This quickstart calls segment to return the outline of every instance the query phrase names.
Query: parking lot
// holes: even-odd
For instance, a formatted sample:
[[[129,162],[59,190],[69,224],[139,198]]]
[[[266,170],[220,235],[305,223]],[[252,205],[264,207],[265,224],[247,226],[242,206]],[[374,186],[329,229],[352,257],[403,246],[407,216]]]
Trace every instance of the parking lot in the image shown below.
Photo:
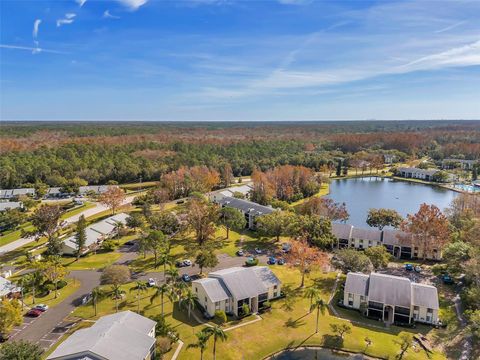
[[[420,272],[413,270],[407,271],[404,264],[390,263],[388,269],[378,270],[379,273],[409,278],[412,282],[425,284],[430,285],[434,285],[438,284],[438,277],[434,275],[429,266],[421,266]]]

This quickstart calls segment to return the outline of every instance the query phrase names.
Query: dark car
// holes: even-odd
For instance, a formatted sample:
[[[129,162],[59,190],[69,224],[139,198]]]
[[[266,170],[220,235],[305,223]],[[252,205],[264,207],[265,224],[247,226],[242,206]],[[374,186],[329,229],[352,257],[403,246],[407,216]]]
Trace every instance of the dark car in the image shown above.
[[[408,271],[412,271],[414,270],[414,266],[411,264],[405,264],[405,270]]]
[[[273,257],[269,257],[268,262],[266,262],[270,265],[275,265],[276,263],[276,259]]]
[[[280,265],[284,265],[285,264],[285,260],[283,258],[279,258],[277,261],[277,264]]]
[[[29,310],[26,315],[29,317],[39,317],[42,313],[42,311],[38,309],[32,308],[34,309]]]
[[[442,280],[444,284],[454,284],[454,280],[452,279],[450,275],[446,274],[445,274],[443,275],[442,276]]]
[[[126,244],[124,245],[131,246],[135,245],[135,242],[131,240],[124,243]]]
[[[183,274],[181,277],[184,282],[189,282],[191,281],[191,277],[187,274]]]
[[[0,343],[6,342],[9,338],[9,335],[8,334],[4,334],[0,333]]]

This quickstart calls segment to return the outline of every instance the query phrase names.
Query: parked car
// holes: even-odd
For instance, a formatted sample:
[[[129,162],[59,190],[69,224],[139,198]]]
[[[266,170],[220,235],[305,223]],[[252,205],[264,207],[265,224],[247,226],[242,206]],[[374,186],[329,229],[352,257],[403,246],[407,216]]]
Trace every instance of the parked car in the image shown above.
[[[192,266],[192,264],[191,260],[186,259],[184,260],[183,261],[184,265],[187,266]]]
[[[405,270],[408,271],[412,271],[414,270],[414,266],[411,264],[405,264]]]
[[[420,273],[422,270],[421,266],[415,266],[414,269],[415,272]]]
[[[289,243],[283,243],[282,246],[282,250],[284,253],[288,253],[291,249],[291,244]]]
[[[26,314],[26,316],[33,317],[39,317],[42,313],[42,311],[38,309],[33,308],[29,310]]]
[[[203,313],[203,317],[208,320],[210,320],[214,318],[213,316],[209,315],[207,311],[204,311]]]
[[[248,266],[254,266],[258,265],[258,259],[257,259],[253,257],[249,257],[245,262],[245,265]]]
[[[277,261],[277,264],[280,265],[284,265],[285,264],[285,260],[283,258],[279,258]]]
[[[262,254],[262,250],[258,248],[255,248],[254,250],[256,254]]]
[[[131,240],[126,242],[125,241],[125,245],[129,246],[133,246],[135,243],[135,242]]]
[[[43,312],[47,311],[49,307],[47,306],[49,305],[43,304],[39,304],[35,306],[34,309],[37,309]]]
[[[156,285],[156,283],[155,279],[151,278],[149,278],[147,282],[147,285],[150,287],[152,287]]]
[[[268,261],[266,262],[270,265],[272,265],[276,264],[276,259],[273,257],[269,257]]]
[[[187,274],[183,274],[181,277],[184,282],[189,282],[191,281],[191,277]]]
[[[442,276],[442,280],[444,284],[454,284],[454,281],[449,274],[443,274]]]
[[[76,205],[80,205],[79,206],[84,204],[83,201],[77,199],[77,200],[74,201],[75,206]]]
[[[243,250],[239,250],[236,252],[237,256],[244,256],[244,251]]]
[[[178,200],[177,199],[176,204],[181,204],[185,203],[185,200]]]

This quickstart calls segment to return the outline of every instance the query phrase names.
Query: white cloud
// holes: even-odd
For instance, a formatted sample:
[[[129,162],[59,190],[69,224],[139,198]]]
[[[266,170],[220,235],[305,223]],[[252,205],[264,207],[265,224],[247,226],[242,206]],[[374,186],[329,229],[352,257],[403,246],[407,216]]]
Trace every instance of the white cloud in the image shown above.
[[[466,23],[468,21],[462,21],[458,22],[449,26],[443,28],[439,30],[435,31],[435,33],[442,33],[453,29],[457,27]]]
[[[42,21],[41,19],[37,19],[34,21],[33,32],[33,38],[36,39],[38,35],[39,25],[40,25]]]
[[[73,23],[75,21],[72,19],[58,19],[56,22],[57,27],[61,27],[60,26]]]
[[[75,0],[76,2],[77,3],[78,3],[80,7],[84,7],[83,6],[86,2],[88,0]]]
[[[8,49],[19,50],[31,51],[34,54],[42,52],[49,53],[62,54],[66,54],[66,52],[59,51],[55,50],[40,48],[38,46],[38,42],[35,42],[35,47],[20,46],[4,44],[0,44],[0,48],[4,48]]]
[[[72,19],[77,15],[74,13],[66,13],[65,16],[66,19]]]
[[[278,0],[279,3],[283,5],[304,5],[308,4],[312,2],[312,0]]]
[[[149,1],[147,0],[116,0],[119,2],[130,10],[132,11],[136,11],[139,8],[144,5]]]
[[[103,14],[103,18],[116,19],[121,19],[119,18],[121,17],[117,16],[110,14],[109,10],[105,10]]]

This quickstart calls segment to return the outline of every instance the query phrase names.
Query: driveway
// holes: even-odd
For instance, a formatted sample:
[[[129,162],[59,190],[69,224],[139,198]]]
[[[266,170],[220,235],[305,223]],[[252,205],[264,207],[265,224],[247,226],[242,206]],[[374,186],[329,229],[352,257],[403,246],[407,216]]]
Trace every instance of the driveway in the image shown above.
[[[28,319],[25,324],[18,329],[11,337],[15,340],[24,340],[39,344],[41,340],[50,340],[48,341],[42,341],[41,345],[51,345],[55,336],[49,337],[48,335],[55,332],[54,330],[62,327],[64,320],[75,308],[81,304],[82,297],[90,293],[92,289],[99,285],[101,273],[98,271],[80,271],[71,271],[69,277],[79,280],[81,284],[79,288],[62,302],[44,313],[39,317],[32,320]]]

